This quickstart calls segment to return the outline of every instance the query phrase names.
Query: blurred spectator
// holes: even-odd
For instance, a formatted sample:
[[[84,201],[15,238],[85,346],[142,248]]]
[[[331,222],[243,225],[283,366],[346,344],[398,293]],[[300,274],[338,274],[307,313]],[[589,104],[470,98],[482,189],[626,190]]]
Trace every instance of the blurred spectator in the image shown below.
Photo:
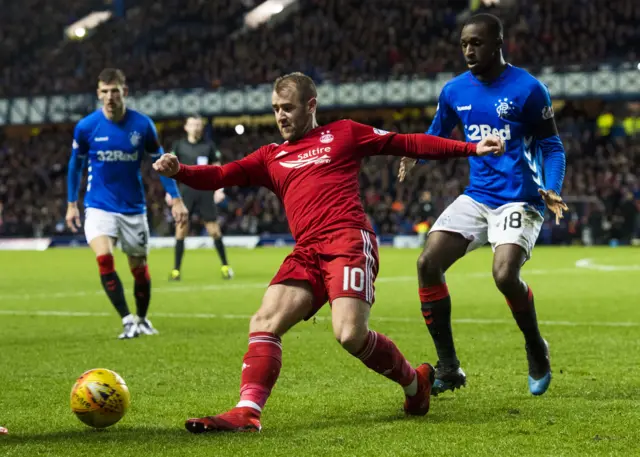
[[[468,13],[469,0],[299,0],[299,9],[277,25],[266,24],[255,30],[243,30],[243,17],[253,3],[242,0],[215,1],[195,0],[131,0],[125,17],[115,17],[83,41],[65,42],[61,30],[92,3],[75,0],[26,0],[26,4],[2,0],[13,14],[4,14],[0,20],[0,55],[3,65],[0,75],[0,97],[49,93],[93,92],[97,73],[108,65],[124,69],[133,90],[230,86],[270,82],[282,73],[296,70],[305,72],[319,81],[357,81],[377,78],[426,77],[440,72],[464,70],[459,46],[459,23]],[[496,13],[505,23],[505,53],[511,63],[523,66],[566,66],[576,64],[588,69],[606,62],[637,62],[640,37],[640,5],[634,0],[520,0],[476,10]]]
[[[579,103],[569,103],[557,113],[558,125],[567,153],[567,172],[562,195],[569,201],[570,211],[558,228],[548,216],[540,241],[604,243],[613,238],[624,244],[640,236],[640,144],[637,137],[602,135],[596,123],[598,109],[585,110]],[[67,233],[64,223],[66,203],[66,169],[73,126],[59,126],[33,131],[25,137],[5,138],[0,149],[0,236],[37,236]],[[408,182],[399,185],[396,180],[398,158],[381,156],[365,159],[360,176],[363,204],[379,234],[415,234],[416,225],[425,221],[430,227],[442,210],[462,192],[467,183],[468,165],[464,159],[436,162],[414,168]],[[221,220],[226,234],[287,233],[287,222],[280,201],[268,189],[226,189],[228,197],[221,207]],[[225,162],[237,159],[265,144],[281,140],[277,129],[270,127],[247,127],[244,135],[238,135],[230,128],[209,129],[223,154]],[[172,231],[170,214],[164,203],[164,190],[147,162],[142,169],[148,197],[150,225],[154,234],[169,235]],[[431,122],[427,112],[412,109],[395,112],[393,116],[378,114],[381,118],[358,119],[388,130],[403,132],[421,132]],[[163,143],[168,145],[183,132],[179,123],[158,123]],[[319,122],[326,123],[339,118],[329,113],[321,113]],[[204,227],[196,219],[192,225],[192,234],[200,234]],[[454,137],[460,138],[460,132],[454,131]]]
[[[126,14],[111,19],[83,41],[71,42],[63,40],[62,29],[90,11],[111,3],[103,0],[0,0],[0,60],[0,97],[54,93],[93,92],[97,73],[105,66],[118,66],[126,72],[132,90],[229,86],[270,82],[285,71],[302,70],[319,81],[358,81],[383,78],[427,77],[445,71],[464,70],[459,45],[459,24],[469,13],[469,0],[299,0],[299,8],[280,23],[264,25],[255,30],[243,30],[243,15],[256,3],[248,0],[128,0]],[[541,237],[542,242],[627,243],[640,236],[640,103],[603,103],[590,101],[558,106],[557,123],[566,148],[568,165],[563,193],[571,210],[558,228],[547,217]],[[513,0],[488,7],[477,1],[473,8],[498,14],[505,23],[505,52],[510,62],[520,66],[542,65],[563,66],[576,64],[588,69],[606,62],[638,62],[640,3],[632,0]],[[0,236],[37,236],[67,233],[64,223],[66,200],[66,170],[73,127],[66,125],[0,132]],[[413,233],[417,227],[430,226],[441,211],[463,191],[468,177],[468,163],[462,159],[417,166],[406,184],[396,184],[398,158],[376,157],[364,161],[360,178],[363,202],[374,227],[380,234]],[[226,233],[286,233],[288,223],[277,198],[265,189],[229,189],[220,214]],[[281,139],[274,127],[250,127],[240,137],[230,129],[216,129],[213,133],[227,161],[237,159],[261,145]],[[422,132],[427,127],[434,110],[407,109],[393,113],[363,114],[362,121],[396,132]],[[155,234],[171,234],[171,216],[164,203],[162,187],[147,162],[142,170],[149,203],[148,217]],[[181,124],[158,123],[165,146],[182,133]],[[336,119],[324,112],[319,119],[325,123]],[[192,231],[199,234],[203,225],[194,220]]]

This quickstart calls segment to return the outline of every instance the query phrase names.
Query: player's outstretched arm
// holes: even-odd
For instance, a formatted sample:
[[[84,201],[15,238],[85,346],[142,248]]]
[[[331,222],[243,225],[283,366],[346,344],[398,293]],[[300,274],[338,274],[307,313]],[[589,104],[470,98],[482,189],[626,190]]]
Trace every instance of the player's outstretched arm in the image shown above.
[[[441,138],[433,135],[415,134],[395,134],[382,150],[382,154],[410,157],[416,159],[445,159],[455,157],[484,156],[489,154],[500,155],[504,152],[504,143],[497,137],[489,137],[476,144]]]
[[[263,186],[271,188],[270,180],[262,159],[261,148],[243,159],[220,166],[216,165],[199,165],[189,166],[179,163],[178,158],[171,154],[164,154],[153,164],[153,168],[163,176],[172,178],[192,188],[199,190],[215,190],[226,187],[239,186]]]
[[[490,154],[501,155],[504,153],[505,147],[504,143],[498,137],[488,137],[476,145],[475,154],[468,154],[471,155],[482,156]],[[402,157],[398,174],[398,179],[402,183],[410,171],[416,164],[419,160],[409,157]],[[445,157],[449,157],[456,156],[456,152],[450,155],[448,153]],[[472,143],[461,143],[465,145]],[[421,159],[425,159],[423,155]]]
[[[500,138],[492,136],[484,139],[479,143],[467,143],[427,134],[399,134],[379,129],[352,121],[348,121],[351,128],[353,140],[361,154],[366,156],[383,155],[390,155],[420,159],[445,159],[455,157],[481,156],[489,154],[500,155],[504,152],[504,143]]]

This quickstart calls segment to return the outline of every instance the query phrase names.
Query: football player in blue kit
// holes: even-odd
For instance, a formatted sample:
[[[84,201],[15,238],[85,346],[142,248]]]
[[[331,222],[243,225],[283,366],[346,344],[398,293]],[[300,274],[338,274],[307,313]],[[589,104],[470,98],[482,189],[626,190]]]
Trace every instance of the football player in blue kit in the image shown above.
[[[469,18],[462,29],[460,44],[469,70],[448,82],[441,91],[435,117],[427,133],[444,137],[448,137],[456,125],[461,124],[467,141],[476,142],[490,135],[500,136],[504,140],[506,152],[500,157],[469,157],[470,175],[469,184],[462,195],[444,210],[431,229],[418,262],[419,292],[424,319],[435,345],[439,358],[432,395],[466,385],[466,377],[456,353],[451,330],[451,302],[444,274],[460,257],[489,242],[494,252],[493,275],[496,286],[505,297],[514,318],[524,336],[529,370],[528,383],[532,395],[542,395],[552,382],[548,345],[539,332],[532,290],[521,278],[521,267],[529,259],[542,225],[545,205],[556,217],[557,224],[567,208],[560,196],[565,172],[565,154],[556,126],[549,93],[543,84],[526,71],[506,63],[502,55],[503,29],[501,21],[491,14],[479,14]],[[404,158],[401,163],[399,177],[401,182],[415,163],[413,159]]]
[[[75,128],[72,152],[68,168],[68,203],[66,223],[73,232],[77,232],[81,225],[77,201],[79,188],[84,167],[88,164],[88,178],[84,202],[85,214],[84,229],[87,241],[96,255],[102,284],[107,295],[121,317],[124,328],[118,338],[126,339],[158,333],[147,318],[151,294],[151,283],[147,263],[149,235],[144,189],[140,169],[146,151],[154,161],[164,153],[160,144],[153,121],[147,116],[124,106],[127,93],[126,79],[123,72],[117,69],[105,69],[99,74],[97,94],[103,104],[102,108],[80,120]],[[114,266],[113,248],[117,239],[128,258],[128,263],[134,279],[134,294],[136,302],[136,317],[129,312],[122,284]],[[186,223],[188,212],[182,201],[175,180],[161,177],[162,185],[172,198],[172,214],[178,224]]]

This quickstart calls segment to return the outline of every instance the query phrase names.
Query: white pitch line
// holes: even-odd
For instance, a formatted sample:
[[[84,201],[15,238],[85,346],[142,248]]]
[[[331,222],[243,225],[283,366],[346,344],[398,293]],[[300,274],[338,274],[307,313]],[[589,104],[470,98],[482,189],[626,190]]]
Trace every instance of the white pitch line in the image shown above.
[[[577,268],[593,270],[601,272],[622,271],[636,271],[640,270],[640,265],[605,265],[596,263],[593,259],[587,258],[578,260],[575,264]]]
[[[222,285],[214,284],[183,286],[160,287],[152,289],[154,293],[176,293],[198,291],[206,291],[248,289],[265,289],[268,283],[235,283]],[[15,316],[89,317],[112,317],[114,313],[104,312],[83,312],[47,310],[0,310],[0,315]],[[104,294],[102,290],[29,294],[10,294],[0,295],[0,300],[21,300],[25,301],[42,299],[79,297]],[[188,319],[250,319],[249,315],[195,313],[153,313],[153,317]],[[523,276],[534,275],[548,275],[585,273],[585,268],[593,267],[589,259],[584,259],[576,262],[576,268],[523,270]],[[635,327],[640,326],[640,322],[606,322],[540,321],[542,325],[557,326],[628,327]],[[513,320],[505,319],[481,319],[469,318],[467,319],[454,319],[453,323],[486,325],[503,324],[512,324]],[[420,318],[398,317],[378,317],[372,316],[372,321],[389,322],[404,322],[409,323],[420,321]],[[417,276],[399,276],[395,277],[380,277],[375,282],[404,282],[417,281]],[[488,278],[492,276],[491,272],[457,273],[454,277],[475,278]],[[600,273],[609,272],[627,271],[627,268],[605,268],[591,271]],[[329,318],[317,315],[316,320],[324,321]],[[638,266],[630,268],[635,270]]]
[[[174,293],[204,291],[218,291],[244,289],[266,289],[269,283],[234,283],[230,284],[205,284],[185,286],[176,285],[172,286],[156,287],[152,288],[152,293]],[[104,290],[99,290],[61,292],[0,294],[0,300],[26,301],[44,299],[54,299],[104,295]],[[532,269],[523,271],[523,276],[553,275],[562,274],[587,274],[590,270],[578,268],[564,268],[562,269]],[[417,276],[398,276],[396,277],[380,277],[376,279],[375,283],[398,282],[410,282],[415,281],[417,288]],[[451,276],[455,278],[490,278],[493,274],[488,270],[487,272],[462,273],[452,273]],[[617,272],[621,270],[607,270],[598,272],[603,273]],[[592,273],[597,270],[591,270]]]
[[[267,287],[268,283],[236,283],[223,285],[211,284],[188,286],[162,287],[152,288],[152,293],[175,293],[199,291],[231,290],[253,288],[259,288],[263,289]],[[100,295],[104,295],[104,290],[97,290],[49,293],[23,294],[8,294],[0,295],[0,300],[31,300],[57,298],[67,298]]]
[[[0,310],[0,315],[16,316],[65,317],[107,317],[112,318],[115,314],[106,312],[84,312],[48,310]],[[250,319],[251,315],[233,314],[187,313],[160,313],[152,313],[152,318],[187,319],[219,319],[246,320]],[[640,326],[640,322],[604,322],[600,321],[588,322],[558,321],[550,321],[545,320],[539,321],[541,325],[555,326],[580,327],[636,327]],[[490,325],[503,324],[512,325],[514,320],[506,319],[488,319],[465,318],[461,319],[453,319],[453,323],[464,324]],[[414,318],[408,317],[380,317],[372,316],[370,320],[381,322],[413,323],[422,321],[419,315]],[[315,319],[319,321],[329,321],[331,317],[323,316],[316,316]]]

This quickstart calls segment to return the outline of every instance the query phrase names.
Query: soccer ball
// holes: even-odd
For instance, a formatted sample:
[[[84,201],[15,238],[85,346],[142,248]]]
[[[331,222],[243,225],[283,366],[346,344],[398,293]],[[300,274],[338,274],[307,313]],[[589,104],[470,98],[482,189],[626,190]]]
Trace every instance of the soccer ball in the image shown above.
[[[118,422],[125,414],[130,404],[130,395],[127,385],[120,375],[110,370],[100,368],[87,371],[78,378],[71,391],[71,409],[82,422],[89,426],[97,428],[106,428]]]

